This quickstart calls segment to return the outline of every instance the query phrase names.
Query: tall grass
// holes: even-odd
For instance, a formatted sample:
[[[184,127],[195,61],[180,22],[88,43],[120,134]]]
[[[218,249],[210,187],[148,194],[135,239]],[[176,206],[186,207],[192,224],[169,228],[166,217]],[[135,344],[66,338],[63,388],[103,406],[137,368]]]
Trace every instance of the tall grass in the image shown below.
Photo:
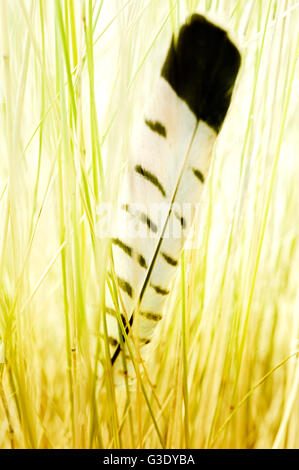
[[[298,125],[298,24],[299,4],[294,0],[224,0],[114,0],[54,0],[1,0],[0,132],[1,140],[0,181],[0,337],[5,347],[5,362],[0,364],[0,448],[162,448],[299,448],[299,366],[297,358],[299,331],[299,254]],[[185,18],[196,10],[223,25],[241,48],[242,65],[230,110],[215,148],[211,172],[194,231],[199,249],[185,250],[163,321],[144,372],[138,353],[134,359],[137,378],[135,387],[115,388],[109,367],[107,342],[101,342],[99,334],[103,320],[105,274],[110,255],[109,243],[97,236],[98,203],[115,200],[130,151],[132,129],[158,76],[173,31],[175,35]],[[107,381],[98,379],[99,366],[107,368]]]

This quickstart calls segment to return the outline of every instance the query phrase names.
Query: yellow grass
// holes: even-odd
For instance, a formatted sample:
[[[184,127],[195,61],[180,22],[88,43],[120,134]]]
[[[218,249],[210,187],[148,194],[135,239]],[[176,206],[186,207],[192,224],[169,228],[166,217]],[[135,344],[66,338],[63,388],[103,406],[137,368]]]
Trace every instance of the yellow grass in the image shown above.
[[[0,136],[1,142],[0,189],[0,448],[299,448],[299,365],[297,357],[299,333],[299,243],[298,74],[298,36],[299,4],[294,0],[65,0],[0,0]],[[243,57],[231,107],[215,148],[212,167],[194,232],[199,248],[185,251],[160,330],[156,334],[152,357],[143,373],[138,354],[134,359],[137,375],[135,387],[114,388],[105,348],[98,335],[103,320],[104,286],[110,244],[97,236],[98,203],[115,200],[131,145],[132,130],[160,72],[171,37],[192,11],[202,13],[226,28],[239,47]],[[98,380],[97,373],[101,360],[108,368],[106,382]]]

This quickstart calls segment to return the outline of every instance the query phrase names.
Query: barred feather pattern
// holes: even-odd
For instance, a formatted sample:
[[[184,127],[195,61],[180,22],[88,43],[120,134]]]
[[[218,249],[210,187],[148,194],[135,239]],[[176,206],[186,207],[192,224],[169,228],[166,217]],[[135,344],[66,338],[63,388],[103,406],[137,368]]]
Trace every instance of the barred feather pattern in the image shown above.
[[[160,77],[138,128],[130,156],[127,177],[121,192],[121,209],[118,213],[117,225],[112,239],[113,261],[118,294],[117,305],[111,294],[111,284],[106,286],[106,318],[110,353],[116,381],[125,374],[134,377],[134,370],[128,346],[132,346],[132,351],[136,351],[136,344],[142,358],[146,357],[156,327],[163,319],[165,301],[170,293],[170,286],[178,267],[181,253],[194,219],[196,205],[200,200],[204,184],[208,176],[213,147],[230,103],[233,88],[240,64],[240,54],[224,31],[199,15],[193,15],[181,29],[177,42],[173,39]],[[118,320],[118,309],[128,337],[124,339]]]

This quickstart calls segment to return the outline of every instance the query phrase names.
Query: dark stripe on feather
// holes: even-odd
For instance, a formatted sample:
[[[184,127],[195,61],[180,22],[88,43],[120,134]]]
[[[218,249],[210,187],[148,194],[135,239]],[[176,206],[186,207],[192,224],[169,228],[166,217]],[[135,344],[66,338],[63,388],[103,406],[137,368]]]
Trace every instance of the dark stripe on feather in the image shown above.
[[[164,296],[169,294],[169,290],[162,288],[162,287],[151,284],[149,285],[154,289],[156,293]]]
[[[162,320],[162,316],[161,314],[148,311],[140,311],[139,314],[145,318],[152,321],[158,321]]]
[[[166,193],[162,185],[159,181],[157,177],[152,173],[143,168],[141,165],[136,165],[135,167],[135,171],[140,175],[144,177],[147,181],[151,182],[161,193],[165,198],[166,194]]]
[[[106,314],[107,314],[111,316],[116,317],[116,311],[112,308],[107,307],[105,308]]]
[[[178,261],[173,258],[165,253],[161,253],[161,254],[166,262],[172,266],[177,266],[178,262]]]
[[[194,175],[202,182],[200,183],[204,183],[205,179],[204,176],[201,171],[195,168],[192,169]]]
[[[187,224],[186,223],[185,219],[177,213],[175,213],[175,217],[179,220],[182,228],[185,229]]]
[[[151,341],[151,339],[145,338],[139,338],[139,342],[143,344],[144,345],[146,345],[150,343]]]
[[[117,319],[118,319],[117,314],[115,310],[115,309],[110,308],[106,307],[106,313],[111,316],[112,316]],[[125,318],[124,314],[121,313],[120,315],[122,320],[123,325],[126,326],[127,324],[126,318]]]
[[[122,249],[128,256],[132,257],[133,253],[133,249],[117,238],[118,239],[112,239],[112,243]],[[147,264],[145,259],[142,255],[138,255],[138,262],[141,267],[146,268],[147,268]]]
[[[141,222],[146,223],[148,227],[152,232],[157,233],[158,227],[157,229],[157,225],[153,222],[152,221],[145,213],[140,213],[139,217],[140,217]]]
[[[119,239],[117,238],[113,238],[112,241],[112,243],[122,249],[127,255],[131,257],[133,251],[131,247],[127,245]]]
[[[119,343],[120,342],[113,337],[112,336],[108,336],[108,341],[109,345],[113,346],[117,346]]]
[[[154,121],[148,120],[146,118],[145,122],[148,127],[154,132],[165,138],[167,137],[167,134],[165,126],[160,122],[158,121],[152,122]]]
[[[111,365],[113,366],[121,350],[121,347],[119,343],[117,347],[115,350],[113,355],[111,359]],[[132,314],[129,320],[129,325],[128,327],[128,324],[125,328],[125,331],[127,335],[129,331],[129,327],[130,326],[132,326],[134,318]]]
[[[158,231],[158,228],[156,224],[148,217],[146,213],[142,212],[138,212],[135,214],[130,211],[130,208],[128,204],[124,204],[120,207],[124,210],[133,216],[133,217],[136,216],[139,218],[142,223],[146,224],[151,231],[155,233]]]
[[[138,262],[141,267],[146,268],[147,268],[147,264],[145,259],[142,255],[138,255]]]
[[[117,277],[117,279],[119,287],[131,297],[133,296],[133,291],[132,287],[128,282],[123,279],[119,277]]]

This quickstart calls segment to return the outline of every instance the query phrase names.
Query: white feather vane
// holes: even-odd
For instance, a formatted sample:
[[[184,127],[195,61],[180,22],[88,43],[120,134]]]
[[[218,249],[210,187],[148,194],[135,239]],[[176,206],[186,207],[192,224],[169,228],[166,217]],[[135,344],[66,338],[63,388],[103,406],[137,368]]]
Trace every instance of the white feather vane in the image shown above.
[[[212,150],[229,106],[234,85],[240,65],[240,54],[225,32],[199,15],[193,15],[180,30],[177,41],[172,40],[168,54],[152,97],[145,110],[129,161],[128,175],[121,193],[121,209],[118,213],[117,227],[112,239],[113,260],[117,291],[117,301],[112,293],[112,282],[106,288],[106,319],[111,358],[116,382],[126,374],[133,378],[134,372],[130,351],[136,352],[136,345],[143,359],[157,325],[163,318],[163,308],[170,291],[170,286],[177,269],[186,238],[193,222],[196,204],[200,201],[204,183],[208,176]],[[118,324],[119,312],[122,318],[122,325]]]

